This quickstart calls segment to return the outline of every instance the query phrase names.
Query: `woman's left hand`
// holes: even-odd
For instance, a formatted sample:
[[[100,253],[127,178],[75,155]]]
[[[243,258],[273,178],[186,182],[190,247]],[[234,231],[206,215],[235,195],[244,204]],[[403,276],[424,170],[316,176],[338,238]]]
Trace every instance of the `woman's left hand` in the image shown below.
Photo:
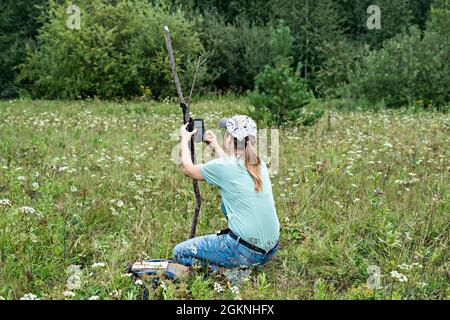
[[[191,132],[187,131],[187,129],[188,123],[187,123],[181,127],[180,130],[180,137],[181,141],[189,141],[193,135],[197,132],[197,129],[195,129]]]

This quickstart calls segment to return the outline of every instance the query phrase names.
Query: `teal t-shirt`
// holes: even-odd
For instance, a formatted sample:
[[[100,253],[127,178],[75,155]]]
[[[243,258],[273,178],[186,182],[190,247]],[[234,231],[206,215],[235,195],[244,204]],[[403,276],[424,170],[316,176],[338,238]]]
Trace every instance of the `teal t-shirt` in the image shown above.
[[[200,171],[206,182],[219,187],[221,192],[223,205],[225,209],[228,222],[228,226],[233,232],[244,240],[258,247],[267,251],[273,248],[279,240],[279,230],[280,228],[273,197],[271,184],[266,164],[262,161],[260,168],[262,181],[262,192],[256,192],[254,188],[254,182],[251,176],[246,169],[243,159],[233,156],[228,156],[216,159],[201,165]]]

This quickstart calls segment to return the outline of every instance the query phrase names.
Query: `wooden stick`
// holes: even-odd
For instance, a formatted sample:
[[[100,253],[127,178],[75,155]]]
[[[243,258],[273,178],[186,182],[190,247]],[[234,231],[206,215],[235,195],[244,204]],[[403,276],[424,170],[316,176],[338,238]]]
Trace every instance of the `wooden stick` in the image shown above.
[[[185,99],[184,99],[177,72],[175,59],[174,54],[172,47],[170,33],[168,26],[165,26],[164,29],[166,44],[167,50],[169,55],[170,63],[172,71],[172,75],[175,83],[176,88],[180,103],[182,103],[186,104]]]
[[[183,123],[185,124],[190,122],[189,111],[189,106],[186,102],[183,95],[176,68],[176,64],[173,49],[172,49],[170,33],[169,28],[165,25],[164,29],[167,51],[168,51],[172,74],[175,84],[179,100],[183,113]],[[190,234],[190,238],[195,237],[197,224],[202,202],[202,198],[200,192],[197,180],[193,179],[193,187],[196,201],[195,206],[194,214],[191,226]],[[194,141],[192,137],[190,143],[191,158],[193,163],[196,164],[195,154]],[[190,128],[191,130],[194,128]],[[190,104],[190,98],[189,101]]]
[[[203,59],[203,61],[201,61],[203,57],[203,53],[202,55],[198,57],[197,61],[194,75],[193,79],[189,96],[188,100],[188,104],[190,105],[192,98],[192,96],[196,81],[200,67],[206,62],[206,59]]]

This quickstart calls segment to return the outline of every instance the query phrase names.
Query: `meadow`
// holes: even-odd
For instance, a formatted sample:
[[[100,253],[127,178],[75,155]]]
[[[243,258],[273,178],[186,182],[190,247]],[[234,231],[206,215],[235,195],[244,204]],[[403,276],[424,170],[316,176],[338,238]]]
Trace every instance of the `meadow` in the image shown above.
[[[279,172],[271,178],[281,229],[280,250],[271,262],[255,271],[240,286],[230,286],[222,276],[206,278],[199,272],[178,285],[168,282],[149,292],[153,299],[449,299],[450,171],[449,150],[450,119],[449,114],[395,110],[374,112],[340,110],[330,105],[325,116],[315,126],[280,129]],[[181,122],[181,114],[177,105],[171,102],[31,101],[0,101],[0,299],[139,299],[144,283],[133,283],[123,269],[128,261],[143,258],[170,258],[174,245],[188,238],[194,203],[191,181],[182,175],[171,157]],[[220,118],[246,112],[249,101],[243,97],[204,98],[192,106],[193,115],[204,118],[206,127],[213,128]],[[216,189],[201,182],[200,188],[204,198],[197,235],[209,234],[227,226],[220,209],[220,193]]]

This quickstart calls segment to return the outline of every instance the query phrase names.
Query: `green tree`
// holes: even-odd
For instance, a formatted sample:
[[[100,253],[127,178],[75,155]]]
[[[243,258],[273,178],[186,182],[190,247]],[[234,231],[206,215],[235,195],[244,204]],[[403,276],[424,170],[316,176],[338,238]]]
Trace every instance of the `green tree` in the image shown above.
[[[418,58],[421,62],[421,66],[416,81],[416,94],[419,99],[426,100],[432,105],[442,106],[449,103],[450,99],[450,21],[450,9],[435,9],[433,8],[426,26],[426,30],[417,53]]]
[[[170,1],[176,6],[180,6],[185,9],[202,14],[213,11],[220,15],[223,20],[226,24],[230,23],[234,23],[240,20],[244,20],[252,24],[264,25],[266,23],[270,20],[270,1],[264,0],[248,0],[244,1],[238,0],[174,0]]]
[[[302,113],[302,108],[310,103],[313,96],[302,79],[296,73],[300,71],[286,65],[272,66],[268,65],[264,69],[257,77],[255,83],[255,91],[250,95],[250,99],[255,109],[251,114],[256,120],[267,125],[279,125],[304,119]]]
[[[20,88],[16,81],[17,76],[19,72],[17,67],[24,61],[26,54],[26,48],[34,46],[38,28],[41,26],[41,18],[44,14],[48,1],[44,0],[17,1],[13,0],[2,0],[0,3],[0,98],[7,98],[19,96]]]
[[[450,10],[440,9],[432,9],[426,30],[422,33],[418,27],[411,27],[407,33],[400,34],[386,41],[383,48],[372,52],[364,58],[363,62],[355,71],[350,73],[347,88],[352,95],[357,98],[364,97],[374,103],[383,100],[388,107],[413,106],[417,100],[426,101],[426,105],[435,105],[440,106],[448,104],[450,97],[450,42],[448,36],[450,32]]]
[[[353,73],[350,76],[349,86],[353,95],[358,98],[365,97],[371,102],[375,103],[383,100],[388,107],[398,107],[409,104],[415,99],[414,95],[413,84],[417,76],[420,65],[420,63],[414,51],[415,48],[419,48],[421,35],[417,28],[412,28],[408,34],[401,34],[394,38],[386,41],[384,46],[381,50],[372,51],[364,60],[360,67]]]
[[[31,92],[34,97],[57,98],[78,98],[98,96],[102,98],[131,97],[141,95],[141,85],[149,86],[155,98],[173,95],[174,89],[163,34],[163,26],[168,25],[171,30],[180,76],[186,88],[193,74],[186,75],[185,71],[202,49],[201,44],[192,24],[185,19],[181,10],[169,15],[161,6],[153,6],[142,0],[119,0],[114,3],[106,0],[87,0],[80,4],[82,13],[80,30],[72,30],[66,27],[67,16],[66,11],[67,5],[52,4],[48,16],[48,20],[41,28],[37,39],[39,47],[29,51],[27,59],[21,69],[21,79],[32,83]]]
[[[262,70],[263,66],[271,62],[272,56],[269,41],[271,31],[267,28],[253,25],[246,21],[240,19],[234,23],[227,24],[221,16],[215,12],[205,12],[204,16],[198,20],[197,25],[200,38],[207,54],[207,65],[212,83],[213,89],[220,91],[232,89],[240,92],[253,88],[254,79],[257,74]]]
[[[374,48],[378,48],[382,47],[384,41],[391,38],[400,33],[407,30],[413,25],[413,17],[410,5],[409,0],[398,0],[394,1],[390,0],[377,0],[375,4],[379,5],[381,12],[381,30],[367,30],[366,27],[365,35],[362,40]],[[365,19],[369,16],[366,12]]]
[[[413,23],[412,6],[410,2],[416,0],[398,0],[394,1],[388,0],[379,0],[375,1],[369,0],[338,0],[334,1],[343,20],[346,34],[352,39],[356,40],[362,44],[367,44],[374,48],[378,48],[382,47],[384,41],[409,28]],[[366,9],[371,5],[376,5],[380,7],[381,13],[381,30],[369,30],[367,27],[367,20],[369,16]],[[426,12],[416,13],[418,14],[426,15]]]
[[[334,42],[326,43],[321,47],[327,57],[325,61],[317,72],[316,91],[320,96],[331,97],[338,97],[339,88],[347,84],[349,81],[348,77],[350,72],[355,71],[369,53],[369,49],[368,45],[362,46],[360,44],[350,40],[343,40],[336,43]]]
[[[277,0],[272,3],[274,18],[281,19],[288,25],[291,30],[294,37],[293,50],[296,53],[294,57],[295,63],[301,62],[303,66],[300,74],[307,82],[312,87],[314,88],[316,72],[326,59],[327,55],[323,48],[326,43],[335,43],[342,40],[344,28],[342,27],[343,22],[338,10],[333,1],[329,0],[317,0],[319,1],[303,0],[290,1],[284,0]]]

